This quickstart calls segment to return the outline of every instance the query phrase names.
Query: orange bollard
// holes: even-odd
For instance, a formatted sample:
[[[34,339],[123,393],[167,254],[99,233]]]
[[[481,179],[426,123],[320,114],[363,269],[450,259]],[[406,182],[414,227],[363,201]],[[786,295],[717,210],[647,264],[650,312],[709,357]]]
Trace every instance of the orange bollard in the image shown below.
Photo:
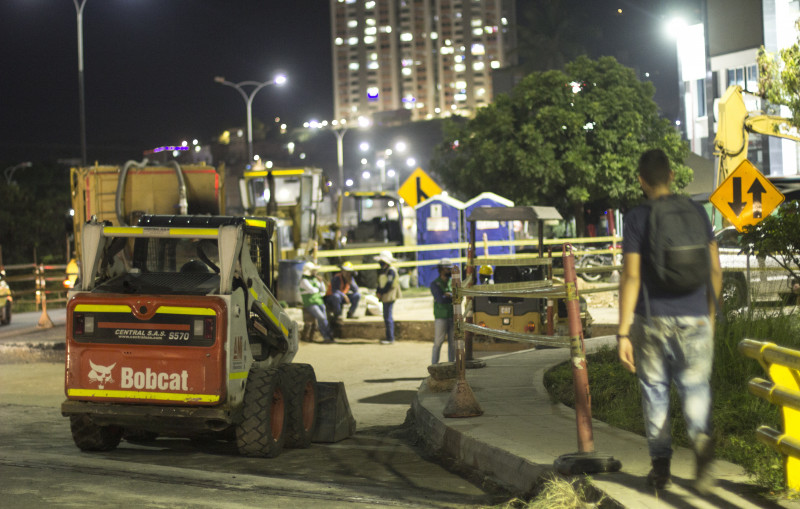
[[[588,368],[580,316],[580,309],[574,258],[571,245],[569,246],[570,254],[566,254],[567,245],[564,245],[564,277],[567,295],[566,302],[570,339],[570,353],[574,386],[578,452],[560,456],[554,463],[556,470],[565,475],[618,471],[621,467],[621,462],[610,456],[596,454],[594,448],[591,409],[591,399],[588,378]]]
[[[37,283],[38,291],[41,292],[41,297],[42,313],[37,323],[37,328],[52,328],[55,326],[47,313],[46,298],[46,282],[44,276],[44,267],[41,265],[37,267]]]
[[[473,417],[482,415],[483,411],[466,379],[466,354],[460,295],[461,277],[458,265],[453,265],[452,272],[454,318],[455,328],[454,334],[457,347],[456,356],[457,382],[443,411],[444,417]]]

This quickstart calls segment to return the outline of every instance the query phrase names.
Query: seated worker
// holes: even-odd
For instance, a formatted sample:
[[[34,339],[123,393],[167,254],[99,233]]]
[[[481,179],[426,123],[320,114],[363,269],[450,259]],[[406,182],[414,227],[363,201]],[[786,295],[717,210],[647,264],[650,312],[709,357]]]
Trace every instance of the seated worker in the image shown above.
[[[341,315],[344,304],[349,304],[347,318],[355,318],[356,310],[361,297],[358,286],[355,280],[353,264],[349,261],[343,263],[340,268],[341,270],[333,276],[327,290],[325,300],[329,313],[330,311],[337,321]]]
[[[333,343],[334,340],[327,320],[325,306],[323,300],[322,290],[325,284],[317,274],[318,266],[310,261],[304,264],[302,272],[302,277],[299,286],[299,291],[302,299],[304,310],[306,310],[316,319],[319,330],[324,339],[323,343]]]

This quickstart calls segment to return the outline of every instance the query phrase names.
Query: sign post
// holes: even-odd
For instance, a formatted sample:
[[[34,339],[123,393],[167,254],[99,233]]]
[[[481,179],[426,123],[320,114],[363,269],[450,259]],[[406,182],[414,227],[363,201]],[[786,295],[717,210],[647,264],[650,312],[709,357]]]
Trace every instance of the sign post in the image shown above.
[[[712,194],[709,199],[714,206],[723,214],[738,231],[742,232],[745,226],[757,224],[770,214],[774,209],[784,201],[784,196],[749,160],[744,160]]]
[[[399,188],[398,193],[411,207],[415,207],[419,203],[442,192],[442,190],[438,184],[420,168],[417,168]]]

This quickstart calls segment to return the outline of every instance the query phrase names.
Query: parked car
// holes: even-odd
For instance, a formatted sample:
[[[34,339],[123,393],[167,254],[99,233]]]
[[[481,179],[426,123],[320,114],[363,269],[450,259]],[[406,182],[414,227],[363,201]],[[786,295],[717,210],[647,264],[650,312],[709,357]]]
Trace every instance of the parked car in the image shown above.
[[[4,270],[0,270],[0,325],[6,325],[10,323],[12,314],[12,306],[13,300],[10,288],[7,283]]]
[[[740,235],[734,227],[727,227],[717,232],[715,236],[718,244],[721,264],[723,271],[723,281],[722,294],[724,303],[729,306],[738,307],[746,306],[748,291],[752,302],[762,301],[779,301],[792,294],[792,283],[790,274],[778,264],[776,260],[768,256],[748,255],[743,252],[739,242]],[[750,277],[748,281],[747,275],[748,259],[749,258]]]

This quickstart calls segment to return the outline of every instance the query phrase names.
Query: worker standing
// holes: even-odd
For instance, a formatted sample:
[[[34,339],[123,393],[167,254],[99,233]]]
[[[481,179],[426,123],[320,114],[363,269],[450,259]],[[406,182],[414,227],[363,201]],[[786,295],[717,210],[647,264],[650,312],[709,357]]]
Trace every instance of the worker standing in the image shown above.
[[[393,306],[396,300],[400,298],[402,294],[397,270],[392,265],[396,260],[388,250],[380,252],[375,258],[380,264],[380,269],[378,275],[378,287],[375,294],[382,303],[384,323],[385,325],[385,339],[380,343],[388,345],[394,343],[394,333]]]
[[[455,358],[454,339],[454,312],[453,308],[451,271],[452,263],[449,259],[442,259],[439,263],[438,268],[439,276],[431,283],[430,288],[434,301],[433,307],[434,317],[434,342],[432,354],[432,365],[439,362],[441,347],[446,337],[448,346],[448,361],[453,362]]]

